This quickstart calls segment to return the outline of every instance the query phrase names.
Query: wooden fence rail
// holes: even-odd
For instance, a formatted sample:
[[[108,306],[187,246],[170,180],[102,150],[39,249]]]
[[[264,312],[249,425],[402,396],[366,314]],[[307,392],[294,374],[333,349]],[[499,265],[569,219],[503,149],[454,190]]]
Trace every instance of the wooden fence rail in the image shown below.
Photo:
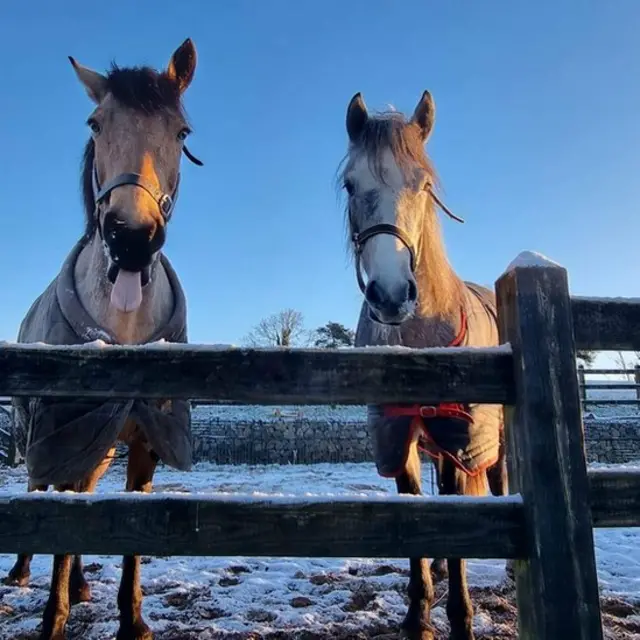
[[[406,557],[515,557],[520,639],[603,640],[592,526],[640,526],[640,475],[629,473],[587,473],[575,349],[640,349],[640,301],[570,299],[566,270],[550,262],[511,267],[496,283],[502,347],[487,349],[452,348],[415,350],[398,348],[257,350],[167,345],[140,347],[55,347],[13,344],[0,346],[0,396],[28,396],[104,398],[168,397],[201,399],[223,404],[331,404],[473,402],[505,404],[510,487],[514,495],[503,498],[377,498],[355,499],[227,498],[192,495],[112,495],[38,494],[0,497],[0,552],[139,554],[162,555],[266,555]]]
[[[99,347],[40,347],[13,344],[0,347],[0,395],[61,397],[80,396],[87,398],[196,398],[224,404],[270,404],[359,405],[382,401],[391,403],[447,401],[509,403],[514,400],[512,357],[508,347],[481,349],[460,348],[411,350],[385,347],[356,349],[296,349],[286,350],[203,347],[199,345],[179,345],[152,347],[111,346]]]

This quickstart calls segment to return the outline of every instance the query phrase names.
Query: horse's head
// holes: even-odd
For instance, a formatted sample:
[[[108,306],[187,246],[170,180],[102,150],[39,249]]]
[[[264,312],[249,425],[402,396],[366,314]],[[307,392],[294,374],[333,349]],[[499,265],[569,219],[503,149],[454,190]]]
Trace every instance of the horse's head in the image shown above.
[[[417,262],[423,249],[423,244],[429,240],[425,233],[428,211],[432,211],[431,194],[435,179],[435,173],[424,151],[424,145],[431,132],[435,116],[435,107],[431,95],[425,91],[409,121],[396,111],[376,116],[370,116],[359,92],[352,99],[347,109],[346,124],[350,144],[341,177],[348,199],[348,220],[350,236],[356,257],[358,280],[374,319],[385,324],[399,324],[411,316],[415,310],[419,293],[416,278]],[[361,270],[365,271],[368,281],[365,285]]]
[[[174,207],[179,185],[181,152],[186,151],[184,142],[190,131],[182,105],[183,94],[192,81],[196,65],[196,53],[192,40],[188,39],[172,54],[166,71],[158,72],[147,67],[119,68],[115,64],[106,76],[90,69],[69,58],[77,75],[96,107],[86,121],[92,133],[84,154],[83,189],[87,221],[86,235],[89,239],[99,233],[108,259],[107,275],[113,286],[112,303],[123,312],[135,309],[141,301],[142,289],[149,280],[152,266],[165,242],[167,225]]]

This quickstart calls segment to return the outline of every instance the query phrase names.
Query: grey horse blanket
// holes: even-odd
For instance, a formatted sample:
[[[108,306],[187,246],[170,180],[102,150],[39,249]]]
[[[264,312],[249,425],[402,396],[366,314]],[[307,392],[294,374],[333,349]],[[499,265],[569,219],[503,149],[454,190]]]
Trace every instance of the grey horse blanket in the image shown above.
[[[146,438],[147,447],[167,464],[181,470],[190,470],[192,457],[191,415],[189,402],[181,400],[127,400],[29,397],[13,399],[16,437],[19,451],[26,460],[30,481],[37,484],[64,484],[78,482],[96,467],[115,444],[125,426],[129,434],[139,429]],[[74,266],[83,244],[78,243],[66,260],[58,276],[34,302],[21,324],[18,341],[22,343],[42,342],[55,345],[69,345],[82,344],[100,339],[109,344],[116,344],[114,337],[91,318],[79,300],[74,281]],[[175,307],[168,323],[149,340],[187,343],[185,296],[177,277],[167,258],[161,254],[159,267],[165,270],[173,290]]]
[[[469,475],[474,476],[496,463],[498,459],[503,423],[503,409],[501,405],[445,403],[437,406],[407,405],[398,406],[368,405],[368,429],[371,437],[375,460],[379,475],[386,477],[396,477],[404,471],[411,443],[417,440],[420,448],[434,459],[445,455],[459,468]],[[465,283],[467,288],[462,316],[462,329],[454,341],[448,346],[494,346],[498,344],[496,307],[493,293],[489,289],[470,283]],[[411,339],[398,333],[385,336],[370,325],[361,314],[358,342],[368,344],[404,344],[411,347]]]

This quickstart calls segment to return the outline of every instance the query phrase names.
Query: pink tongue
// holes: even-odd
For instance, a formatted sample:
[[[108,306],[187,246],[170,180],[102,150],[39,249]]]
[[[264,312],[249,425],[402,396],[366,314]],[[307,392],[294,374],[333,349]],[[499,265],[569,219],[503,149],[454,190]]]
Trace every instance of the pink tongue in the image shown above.
[[[112,289],[111,296],[111,304],[120,311],[125,312],[130,312],[135,310],[140,306],[142,299],[141,272],[134,273],[120,269]]]

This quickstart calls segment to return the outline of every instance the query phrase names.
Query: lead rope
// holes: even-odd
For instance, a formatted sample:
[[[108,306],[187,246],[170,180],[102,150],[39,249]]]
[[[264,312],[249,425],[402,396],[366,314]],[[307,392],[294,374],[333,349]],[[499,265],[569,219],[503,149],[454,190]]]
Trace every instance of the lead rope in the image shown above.
[[[451,218],[456,221],[463,224],[466,223],[464,219],[454,214],[440,199],[435,193],[431,184],[428,189],[431,196],[439,207],[445,213]]]

